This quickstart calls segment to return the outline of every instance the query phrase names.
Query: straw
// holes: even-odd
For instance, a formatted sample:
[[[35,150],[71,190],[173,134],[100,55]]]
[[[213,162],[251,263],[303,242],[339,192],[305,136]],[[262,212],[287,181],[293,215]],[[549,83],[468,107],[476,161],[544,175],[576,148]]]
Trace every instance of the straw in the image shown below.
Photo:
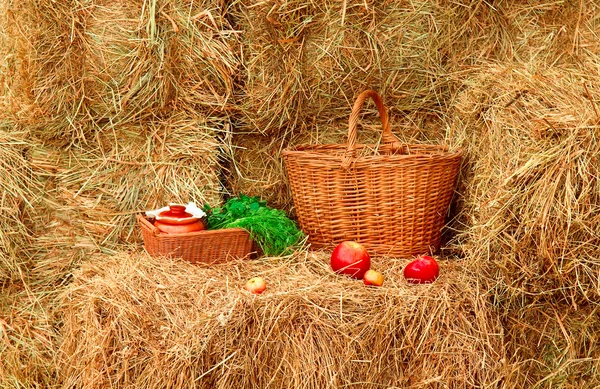
[[[17,121],[31,128],[34,134],[47,141],[60,141],[66,144],[92,142],[96,132],[110,132],[113,125],[126,125],[141,120],[163,118],[173,111],[197,110],[208,114],[229,109],[228,101],[233,93],[233,85],[239,64],[236,54],[237,33],[223,16],[224,8],[218,1],[165,0],[158,8],[155,1],[96,1],[92,4],[71,0],[58,5],[54,2],[25,0],[4,6],[4,16],[8,26],[5,31],[9,45],[7,57],[5,82],[9,90],[7,97],[10,111]]]

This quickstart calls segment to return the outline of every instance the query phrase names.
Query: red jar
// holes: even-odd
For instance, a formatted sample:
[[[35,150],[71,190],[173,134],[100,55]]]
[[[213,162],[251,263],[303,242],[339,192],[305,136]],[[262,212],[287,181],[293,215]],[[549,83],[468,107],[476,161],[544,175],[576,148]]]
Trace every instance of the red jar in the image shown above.
[[[158,217],[154,222],[154,225],[162,232],[171,234],[180,233],[196,232],[197,231],[205,230],[205,227],[203,223],[199,218],[195,217],[191,214],[186,212],[186,206],[182,205],[170,205],[169,210],[161,212]]]

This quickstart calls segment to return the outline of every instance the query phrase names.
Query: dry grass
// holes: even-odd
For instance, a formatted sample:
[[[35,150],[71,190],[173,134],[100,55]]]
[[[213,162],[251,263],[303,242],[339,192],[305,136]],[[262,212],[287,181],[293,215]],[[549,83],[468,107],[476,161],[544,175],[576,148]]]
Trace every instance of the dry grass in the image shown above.
[[[282,142],[276,138],[243,135],[234,138],[233,150],[227,184],[233,194],[242,193],[251,196],[258,196],[265,200],[270,206],[290,212],[294,206],[285,179],[283,163],[280,155],[283,148]]]
[[[427,112],[434,110],[438,103],[436,93],[440,87],[426,71],[428,58],[428,4],[412,8],[409,1],[395,1],[378,4],[347,4],[343,2],[318,2],[295,0],[284,2],[267,1],[250,7],[248,2],[240,1],[235,14],[243,31],[244,61],[246,74],[240,106],[243,117],[242,130],[268,134],[275,134],[316,121],[326,122],[346,118],[356,94],[367,87],[377,89],[396,112],[421,110]]]
[[[599,294],[600,246],[600,188],[598,154],[600,150],[600,110],[597,73],[582,69],[530,68],[512,65],[493,65],[480,69],[478,78],[470,83],[457,102],[456,136],[463,139],[469,151],[469,176],[465,177],[463,221],[467,227],[458,239],[469,256],[481,259],[493,276],[497,299],[509,303],[523,304],[523,299],[531,298],[562,299],[575,306],[583,300],[598,301]],[[495,285],[496,279],[503,281]]]
[[[110,1],[96,0],[90,3],[74,0],[59,3],[26,0],[13,3],[3,2],[3,16],[9,27],[4,32],[11,44],[7,54],[3,80],[7,87],[7,103],[16,121],[29,127],[40,138],[66,144],[88,142],[99,132],[110,132],[113,126],[163,118],[173,111],[197,110],[207,114],[228,109],[238,65],[236,50],[237,34],[223,17],[224,9],[221,2],[181,0],[161,1]]]
[[[2,0],[0,3],[0,75],[0,120],[5,121],[7,116],[6,112],[8,111],[7,100],[10,91],[7,82],[6,77],[9,72],[8,69],[12,43],[8,33],[9,27],[6,9],[8,5],[7,1]]]
[[[7,41],[11,44],[5,60],[3,83],[6,91],[5,97],[9,111],[21,124],[49,138],[64,137],[69,141],[76,139],[82,140],[86,135],[79,119],[83,116],[87,81],[84,70],[84,53],[82,36],[78,33],[84,24],[82,13],[74,11],[80,9],[75,0],[56,3],[25,0],[18,2],[3,1],[3,18],[6,22]]]
[[[378,90],[388,103],[393,114],[420,113],[419,117],[433,115],[443,119],[451,105],[451,98],[459,84],[453,81],[464,76],[471,66],[493,59],[526,63],[536,61],[552,65],[598,59],[599,31],[598,4],[594,1],[562,1],[540,4],[527,1],[496,1],[492,3],[481,0],[435,1],[397,0],[382,2],[311,1],[305,0],[250,2],[240,0],[235,3],[233,15],[242,32],[244,76],[239,104],[242,131],[273,135],[294,130],[309,122],[338,120],[347,116],[346,107],[350,106],[357,93],[368,87]]]
[[[486,387],[496,382],[503,355],[501,329],[476,281],[459,262],[443,262],[441,278],[434,285],[410,286],[401,276],[402,261],[374,262],[387,278],[384,287],[377,289],[365,287],[362,282],[335,275],[330,270],[326,253],[301,253],[287,259],[278,258],[205,267],[195,267],[186,263],[152,258],[139,254],[108,257],[86,264],[64,292],[61,307],[64,323],[60,370],[64,379],[64,387],[192,387],[203,388],[257,387],[332,388],[353,384],[366,388],[387,385],[406,387]],[[265,277],[269,289],[259,297],[241,290],[245,281],[256,274]]]
[[[598,163],[600,6],[596,0],[518,1],[451,0],[326,1],[68,0],[0,0],[0,119],[17,123],[0,125],[0,286],[0,388],[139,386],[202,387],[338,387],[353,381],[362,387],[596,388],[600,356],[597,351],[600,252]],[[400,277],[403,262],[375,262],[387,277],[385,288],[372,290],[329,273],[322,254],[200,268],[123,252],[140,248],[133,213],[173,200],[220,201],[220,174],[226,174],[230,192],[263,196],[274,206],[293,211],[279,152],[290,143],[344,143],[348,113],[355,96],[367,86],[382,93],[396,134],[407,141],[448,142],[468,148],[455,227],[460,233],[452,243],[467,259],[443,264],[443,278],[431,287],[407,287]],[[261,297],[248,296],[238,288],[253,273],[270,279],[271,289]],[[367,107],[365,130],[377,129],[372,108]],[[362,139],[374,139],[375,131],[361,131]],[[224,155],[229,171],[221,171]]]
[[[96,1],[89,13],[85,32],[90,72],[94,77],[89,98],[92,102],[90,116],[95,120],[109,120],[116,125],[130,120],[151,118],[162,110],[189,108],[220,110],[227,108],[228,100],[233,92],[233,82],[238,65],[235,48],[237,34],[229,25],[223,14],[225,10],[222,2],[212,1],[173,0],[169,1],[137,1]]]

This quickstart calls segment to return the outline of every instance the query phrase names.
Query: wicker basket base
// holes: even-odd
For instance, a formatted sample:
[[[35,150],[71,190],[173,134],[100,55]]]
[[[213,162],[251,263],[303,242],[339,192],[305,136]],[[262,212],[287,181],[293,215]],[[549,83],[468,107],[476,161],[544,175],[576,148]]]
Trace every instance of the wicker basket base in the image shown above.
[[[193,263],[205,263],[209,264],[220,263],[238,259],[248,259],[253,257],[256,253],[248,232],[239,228],[215,230],[209,230],[179,234],[165,234],[160,231],[145,217],[138,215],[138,222],[141,228],[146,251],[153,256],[178,257]]]

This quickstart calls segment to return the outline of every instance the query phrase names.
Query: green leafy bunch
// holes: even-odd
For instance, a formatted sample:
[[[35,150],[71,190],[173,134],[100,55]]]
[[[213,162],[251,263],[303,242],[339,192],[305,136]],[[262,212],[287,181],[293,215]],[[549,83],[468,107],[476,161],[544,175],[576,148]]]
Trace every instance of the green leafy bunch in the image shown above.
[[[230,228],[242,228],[248,231],[251,237],[261,248],[265,255],[272,256],[289,255],[304,238],[303,232],[299,229],[294,221],[288,218],[284,211],[268,207],[266,202],[257,197],[250,197],[243,194],[237,197],[232,197],[219,207],[212,208],[206,204],[204,210],[207,215],[208,230]]]

